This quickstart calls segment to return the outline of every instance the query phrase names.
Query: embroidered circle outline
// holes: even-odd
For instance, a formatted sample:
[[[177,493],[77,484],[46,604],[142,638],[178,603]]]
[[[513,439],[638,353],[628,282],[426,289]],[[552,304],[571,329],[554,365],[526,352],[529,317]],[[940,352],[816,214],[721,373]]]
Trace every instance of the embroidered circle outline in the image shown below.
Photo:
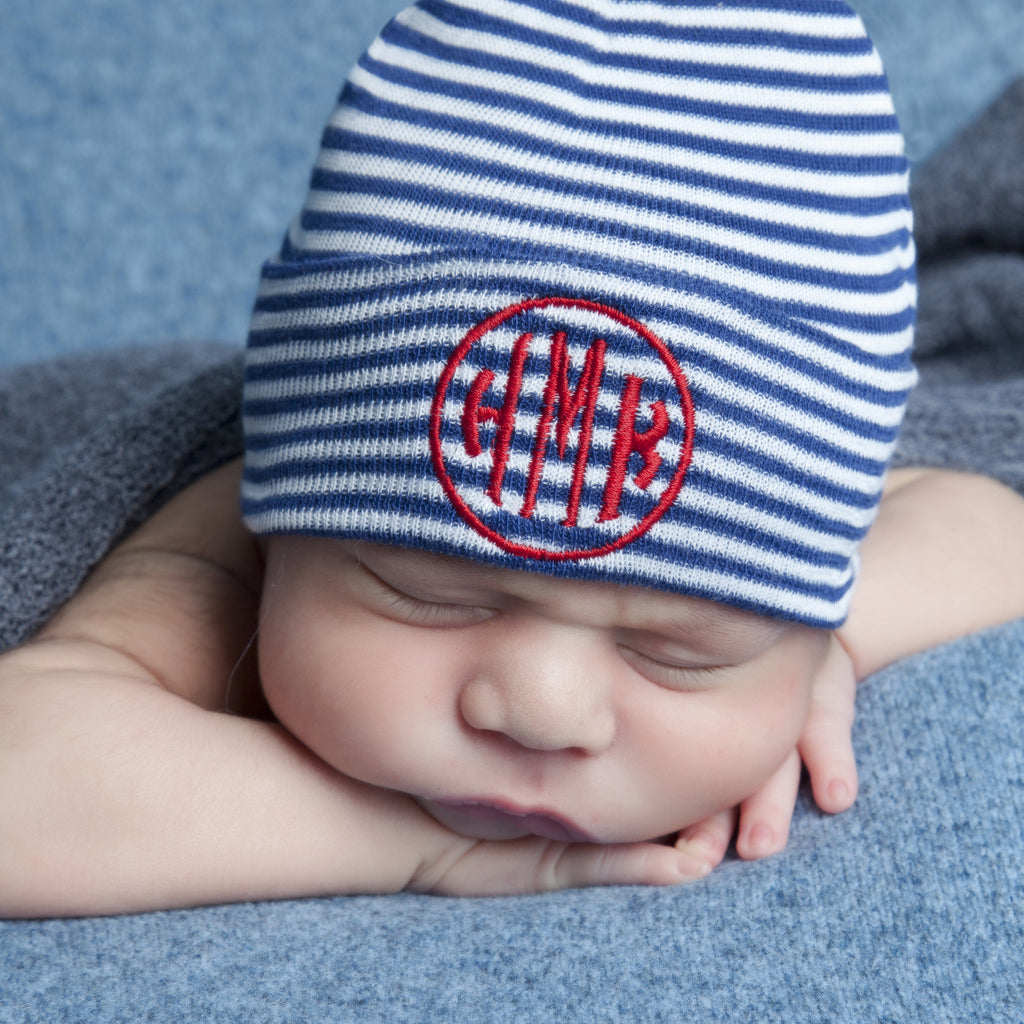
[[[556,561],[580,560],[605,555],[628,545],[648,531],[665,513],[679,495],[692,457],[694,433],[694,408],[687,379],[665,343],[644,325],[613,307],[584,299],[553,296],[517,302],[491,315],[469,330],[449,358],[437,384],[431,409],[429,437],[434,471],[447,496],[463,520],[475,531],[509,554],[537,560]],[[606,316],[644,340],[658,355],[671,377],[678,392],[684,425],[679,461],[670,482],[655,506],[641,521],[623,535],[599,546],[561,551],[553,551],[510,540],[486,524],[460,495],[445,466],[441,438],[443,408],[446,394],[455,374],[472,347],[486,334],[521,313],[553,307],[581,309]]]

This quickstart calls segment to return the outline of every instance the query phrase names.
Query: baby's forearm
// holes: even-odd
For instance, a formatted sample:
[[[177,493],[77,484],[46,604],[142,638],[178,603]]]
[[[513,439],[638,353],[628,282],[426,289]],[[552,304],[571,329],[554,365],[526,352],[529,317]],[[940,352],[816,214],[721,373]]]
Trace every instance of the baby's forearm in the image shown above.
[[[87,671],[75,660],[63,670],[39,665],[38,646],[0,655],[0,917],[97,915],[247,900],[396,891],[405,888],[451,894],[493,895],[602,884],[675,884],[704,876],[708,866],[689,854],[658,843],[621,844],[613,847],[555,842],[537,836],[492,843],[458,836],[437,823],[406,796],[365,785],[334,772],[277,725],[203,709],[151,682],[141,682],[115,651],[100,655]]]
[[[406,798],[362,786],[331,771],[276,725],[203,710],[165,691],[107,670],[38,673],[30,648],[0,659],[0,916],[59,916],[126,912],[227,901],[402,889],[416,873],[424,845],[408,840],[422,814]]]
[[[932,470],[895,471],[877,518],[862,547],[863,567],[848,621],[839,633],[860,678],[904,656],[1024,615],[1024,499],[1002,484],[980,476]]]

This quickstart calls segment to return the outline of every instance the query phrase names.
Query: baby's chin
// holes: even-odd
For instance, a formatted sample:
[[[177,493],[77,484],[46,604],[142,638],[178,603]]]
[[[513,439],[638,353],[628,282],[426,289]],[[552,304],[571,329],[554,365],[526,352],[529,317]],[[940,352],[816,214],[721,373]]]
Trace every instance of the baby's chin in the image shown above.
[[[523,811],[496,803],[480,801],[465,801],[439,802],[417,797],[417,803],[438,822],[452,831],[467,838],[500,841],[536,836],[560,842],[579,843],[600,841],[565,819],[547,812],[529,810]]]

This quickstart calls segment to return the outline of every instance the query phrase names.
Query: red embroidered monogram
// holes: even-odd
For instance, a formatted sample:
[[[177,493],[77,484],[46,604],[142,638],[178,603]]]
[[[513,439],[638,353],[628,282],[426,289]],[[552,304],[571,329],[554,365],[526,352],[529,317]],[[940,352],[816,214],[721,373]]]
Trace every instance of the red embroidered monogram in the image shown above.
[[[687,380],[665,344],[643,325],[611,307],[580,299],[552,297],[519,302],[491,315],[467,333],[450,357],[436,388],[431,416],[431,445],[434,468],[448,498],[468,525],[503,549],[523,557],[560,560],[593,557],[625,546],[646,532],[668,510],[682,486],[692,453],[694,414]]]

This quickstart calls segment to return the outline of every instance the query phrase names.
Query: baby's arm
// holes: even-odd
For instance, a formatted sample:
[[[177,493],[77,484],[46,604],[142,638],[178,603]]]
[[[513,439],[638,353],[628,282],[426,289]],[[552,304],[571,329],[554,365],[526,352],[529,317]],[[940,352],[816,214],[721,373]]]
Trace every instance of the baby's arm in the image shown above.
[[[405,796],[363,785],[327,767],[268,717],[258,718],[261,708],[252,651],[262,571],[258,550],[237,519],[238,466],[212,473],[180,495],[105,560],[74,599],[30,642],[0,658],[0,916],[96,914],[251,899],[416,889],[458,893],[501,893],[618,882],[672,882],[695,876],[693,861],[667,847],[643,843],[616,847],[570,846],[537,838],[491,844],[460,838],[442,827]]]
[[[735,831],[738,854],[753,858],[775,852],[785,845],[802,762],[807,766],[817,804],[830,813],[847,809],[856,797],[857,775],[850,739],[856,682],[898,659],[984,628],[1024,616],[1024,499],[1002,484],[980,476],[928,469],[894,470],[890,475],[876,521],[862,545],[862,569],[847,622],[837,632],[819,672],[811,709],[798,749],[760,791],[742,805],[683,832],[680,847],[719,861]]]
[[[818,805],[829,812],[845,810],[855,798],[857,778],[850,740],[855,682],[902,658],[971,633],[1024,616],[1024,499],[1006,486],[983,476],[930,469],[895,470],[888,480],[877,520],[862,544],[862,566],[849,615],[833,642],[831,663],[826,663],[800,746]],[[844,789],[845,799],[836,798],[836,787]]]
[[[980,476],[933,470],[893,471],[877,520],[863,544],[862,567],[849,617],[838,633],[860,679],[904,656],[1024,615],[1024,499],[1000,483]]]

